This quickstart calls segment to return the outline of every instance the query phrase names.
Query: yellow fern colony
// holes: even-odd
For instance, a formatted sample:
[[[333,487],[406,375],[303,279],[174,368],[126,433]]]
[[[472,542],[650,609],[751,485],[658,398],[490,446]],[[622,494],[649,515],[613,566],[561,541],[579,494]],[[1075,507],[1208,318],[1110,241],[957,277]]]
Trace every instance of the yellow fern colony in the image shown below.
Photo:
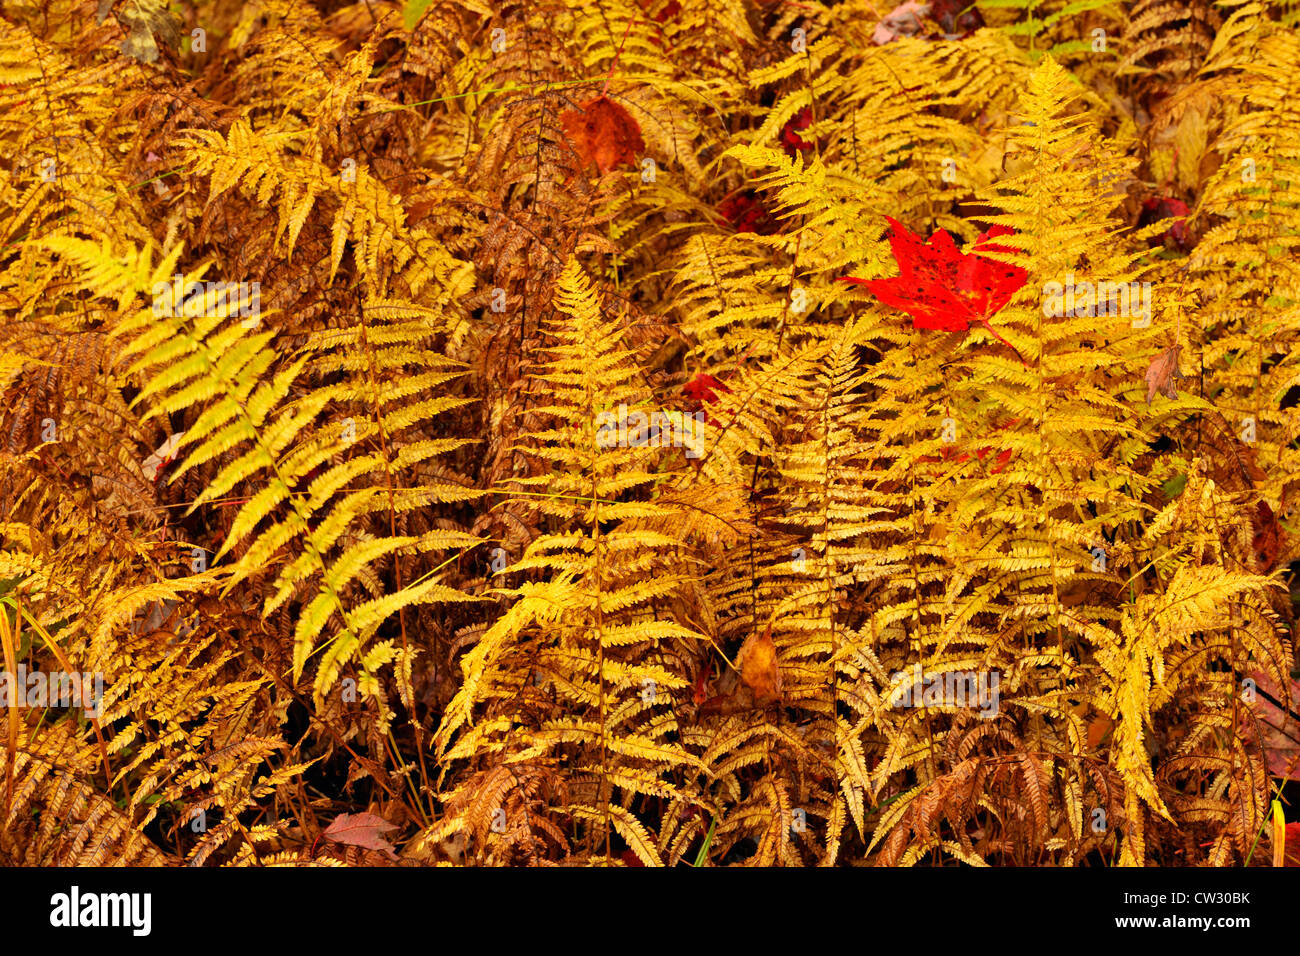
[[[1259,863],[1269,800],[1296,773],[1292,714],[1292,507],[1300,491],[1300,25],[1280,2],[934,3],[910,18],[859,1],[768,5],[741,0],[387,3],[110,4],[33,0],[0,11],[0,733],[0,863],[189,864],[1160,865]]]

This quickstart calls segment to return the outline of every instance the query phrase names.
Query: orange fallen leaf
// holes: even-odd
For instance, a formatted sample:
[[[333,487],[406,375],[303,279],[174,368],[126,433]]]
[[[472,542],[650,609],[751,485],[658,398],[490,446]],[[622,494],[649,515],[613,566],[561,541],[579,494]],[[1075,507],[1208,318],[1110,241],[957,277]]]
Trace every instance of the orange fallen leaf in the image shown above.
[[[712,662],[707,662],[701,666],[694,685],[692,699],[693,703],[698,707],[705,703],[709,699],[708,686],[708,681],[712,671]]]
[[[775,645],[771,636],[771,623],[760,636],[751,636],[742,647],[737,657],[742,682],[753,694],[755,703],[760,705],[779,699],[782,693],[782,682]]]
[[[1115,725],[1114,721],[1106,715],[1100,715],[1093,718],[1087,725],[1087,748],[1091,752],[1096,750]]]
[[[708,696],[708,682],[697,682],[694,700],[698,707],[698,717],[726,716],[766,706],[782,698],[782,680],[770,623],[762,634],[753,634],[745,641],[737,655],[735,670],[727,669],[717,681],[715,696]]]
[[[583,104],[576,110],[566,110],[560,117],[561,125],[584,167],[595,164],[600,173],[604,174],[624,163],[635,166],[637,157],[645,151],[645,145],[638,125],[626,109],[602,94]]]

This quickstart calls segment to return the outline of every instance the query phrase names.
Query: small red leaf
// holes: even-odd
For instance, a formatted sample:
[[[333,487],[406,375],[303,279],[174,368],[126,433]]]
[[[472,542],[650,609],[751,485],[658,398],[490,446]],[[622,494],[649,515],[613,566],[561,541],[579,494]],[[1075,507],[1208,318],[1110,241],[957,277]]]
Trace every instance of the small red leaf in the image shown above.
[[[1189,239],[1186,222],[1191,211],[1185,202],[1174,198],[1159,198],[1153,197],[1144,201],[1138,222],[1139,226],[1149,225],[1167,219],[1172,221],[1164,233],[1149,240],[1150,245],[1159,245],[1166,241],[1179,250],[1187,251],[1193,243]]]
[[[715,377],[706,373],[698,373],[693,379],[685,384],[682,389],[683,393],[690,401],[687,409],[693,412],[701,409],[704,404],[715,404],[718,400],[717,392],[730,392],[731,389]],[[718,422],[710,415],[706,414],[705,419],[711,426],[718,427]]]
[[[718,213],[731,223],[737,233],[752,232],[761,235],[771,235],[775,230],[775,224],[771,215],[763,204],[750,192],[738,192],[724,198],[716,207]]]
[[[808,128],[812,122],[812,113],[810,107],[804,106],[796,115],[786,122],[781,131],[781,140],[784,151],[793,159],[798,151],[813,149],[814,144],[803,139],[797,132]]]
[[[706,373],[698,373],[694,378],[683,386],[683,393],[692,400],[699,402],[717,403],[717,391],[730,392],[731,389],[715,377]]]
[[[1300,822],[1286,824],[1284,828],[1285,838],[1285,849],[1283,866],[1300,866]]]
[[[933,0],[930,4],[929,17],[938,23],[946,38],[951,38],[968,36],[985,24],[982,15],[970,0]]]

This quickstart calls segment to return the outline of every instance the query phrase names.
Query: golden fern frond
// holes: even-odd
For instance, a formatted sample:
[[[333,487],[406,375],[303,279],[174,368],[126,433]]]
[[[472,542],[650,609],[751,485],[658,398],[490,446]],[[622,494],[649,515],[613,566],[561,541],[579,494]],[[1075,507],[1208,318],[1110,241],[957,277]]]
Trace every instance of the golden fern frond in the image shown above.
[[[0,855],[9,865],[100,866],[164,866],[177,862],[143,835],[132,814],[119,809],[111,798],[97,791],[89,779],[97,760],[96,748],[81,743],[60,723],[37,731],[31,727],[16,753],[3,752],[4,780],[13,780],[13,789],[5,793],[6,818],[0,829]]]
[[[98,288],[152,290],[154,305],[129,315],[113,331],[114,336],[136,335],[122,350],[123,358],[137,356],[127,375],[161,370],[146,380],[135,401],[149,405],[148,417],[202,407],[180,445],[190,450],[176,472],[180,474],[225,452],[237,451],[191,505],[191,510],[251,481],[263,486],[243,504],[215,561],[239,547],[230,582],[265,574],[267,568],[281,564],[265,609],[269,614],[313,580],[318,591],[302,608],[294,637],[294,680],[299,677],[329,620],[336,620],[313,686],[317,701],[391,616],[412,605],[433,600],[468,600],[466,596],[429,575],[369,601],[357,592],[372,566],[395,554],[464,543],[469,539],[434,530],[420,536],[371,534],[362,528],[367,516],[382,512],[391,515],[443,497],[464,498],[463,490],[443,487],[394,487],[393,474],[457,443],[395,446],[405,428],[458,404],[429,400],[407,405],[398,394],[376,409],[374,429],[391,440],[373,451],[354,439],[369,433],[350,419],[322,428],[330,406],[357,395],[343,383],[310,389],[290,397],[312,356],[306,352],[277,366],[272,330],[253,331],[261,316],[240,319],[248,292],[240,287],[234,295],[210,288],[186,301],[183,309],[162,300],[176,299],[169,281],[141,282],[144,257],[135,265],[107,256],[101,248],[81,240],[50,240],[53,248],[95,264]],[[389,364],[372,364],[385,348],[375,343],[362,372],[390,376],[396,362],[420,362],[409,332],[377,319],[375,333],[381,343],[388,327]],[[388,479],[372,485],[348,486],[377,470]],[[103,273],[116,271],[117,279],[103,282]],[[192,275],[180,280],[188,290]]]
[[[510,765],[552,760],[562,747],[579,747],[576,769],[592,783],[574,790],[567,812],[594,825],[587,829],[587,852],[606,852],[616,831],[646,860],[656,860],[645,826],[627,813],[627,802],[639,795],[679,794],[673,779],[684,769],[704,767],[674,740],[677,730],[672,704],[691,684],[683,674],[683,651],[705,637],[673,617],[673,599],[694,577],[675,519],[679,510],[643,496],[657,478],[647,467],[660,446],[677,443],[675,426],[664,435],[643,411],[644,390],[636,386],[617,324],[602,317],[596,291],[577,263],[571,260],[557,284],[556,309],[567,318],[551,330],[556,339],[551,361],[534,373],[552,387],[550,403],[537,410],[552,421],[523,452],[555,465],[552,472],[513,480],[508,491],[561,529],[538,536],[503,574],[542,573],[545,580],[502,590],[514,602],[462,661],[465,682],[449,707],[437,739],[445,760],[490,753]],[[536,660],[538,678],[532,687],[519,685],[522,661]],[[480,701],[489,704],[479,733],[471,725],[473,707]]]

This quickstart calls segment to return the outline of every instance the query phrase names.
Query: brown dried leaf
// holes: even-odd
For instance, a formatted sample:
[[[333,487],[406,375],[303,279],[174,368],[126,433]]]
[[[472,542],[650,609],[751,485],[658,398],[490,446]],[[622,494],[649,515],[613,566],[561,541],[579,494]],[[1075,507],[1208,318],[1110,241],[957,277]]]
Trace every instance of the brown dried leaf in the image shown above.
[[[1300,681],[1292,680],[1289,692],[1279,687],[1276,681],[1267,671],[1261,669],[1250,674],[1257,691],[1254,707],[1260,723],[1248,722],[1243,726],[1242,737],[1253,744],[1260,735],[1269,773],[1277,778],[1295,780],[1300,779],[1300,723],[1292,711],[1300,697]]]
[[[1158,392],[1174,400],[1178,397],[1174,382],[1185,379],[1178,367],[1181,345],[1174,345],[1158,355],[1151,362],[1146,374],[1148,405],[1152,400]]]
[[[322,835],[326,840],[384,852],[392,859],[398,859],[393,846],[381,835],[390,830],[397,829],[395,825],[374,814],[364,812],[355,814],[341,814],[333,820]]]
[[[110,11],[122,27],[130,33],[120,46],[123,53],[143,63],[154,63],[159,57],[159,41],[171,48],[178,47],[180,40],[181,17],[169,11],[166,0],[101,0],[97,9],[97,21],[102,23]]]
[[[1260,563],[1261,572],[1265,574],[1274,568],[1281,550],[1282,529],[1277,517],[1267,502],[1260,500],[1257,505],[1252,521],[1254,529],[1253,548]]]

